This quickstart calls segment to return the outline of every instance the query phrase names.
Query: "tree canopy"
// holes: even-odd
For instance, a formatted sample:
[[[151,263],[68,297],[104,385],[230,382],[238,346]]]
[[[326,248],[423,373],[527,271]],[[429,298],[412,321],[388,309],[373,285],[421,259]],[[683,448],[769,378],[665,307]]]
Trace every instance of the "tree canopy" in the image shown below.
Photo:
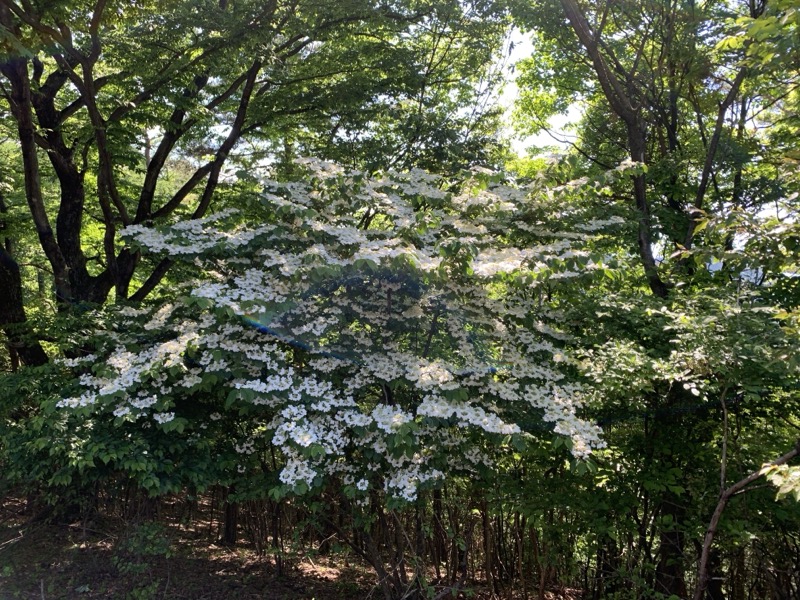
[[[258,549],[269,539],[278,565],[287,539],[327,552],[334,537],[372,567],[384,598],[444,598],[479,579],[493,597],[573,586],[590,598],[783,598],[798,593],[800,424],[798,254],[800,11],[790,0],[733,2],[536,0],[500,2],[442,0],[249,2],[44,2],[0,0],[0,121],[3,133],[0,181],[0,321],[7,350],[0,385],[0,490],[84,516],[120,490],[157,501],[222,497],[226,510],[221,538],[232,545],[245,529]],[[513,24],[530,36],[533,54],[519,63],[516,127],[527,134],[543,130],[552,116],[581,109],[568,148],[516,158],[505,143],[496,99],[503,81],[504,39]],[[270,515],[272,529],[242,528],[238,514],[261,524]]]

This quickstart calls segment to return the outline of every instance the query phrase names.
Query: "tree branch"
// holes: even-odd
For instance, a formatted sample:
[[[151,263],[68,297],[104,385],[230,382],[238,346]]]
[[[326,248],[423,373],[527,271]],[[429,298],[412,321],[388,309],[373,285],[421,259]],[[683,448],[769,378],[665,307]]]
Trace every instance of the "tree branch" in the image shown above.
[[[626,124],[628,144],[631,160],[646,164],[646,142],[645,131],[641,120],[639,107],[635,107],[620,81],[608,67],[599,47],[603,43],[596,39],[585,16],[575,0],[560,0],[568,21],[589,56],[604,94],[612,109]],[[651,216],[644,173],[632,177],[636,204],[639,215],[637,240],[640,257],[650,289],[657,297],[667,297],[669,287],[660,277],[652,248]]]
[[[719,108],[714,130],[708,145],[703,169],[700,181],[695,197],[694,206],[698,215],[691,220],[684,240],[684,247],[687,249],[691,248],[695,230],[699,220],[703,217],[698,213],[702,208],[703,202],[708,186],[718,147],[725,121],[725,117],[729,108],[737,96],[747,71],[743,67],[737,74],[727,94]]]
[[[794,448],[782,456],[770,462],[766,463],[759,469],[724,490],[721,494],[705,535],[697,575],[697,585],[693,596],[694,600],[702,600],[709,580],[708,563],[711,548],[721,516],[729,501],[733,496],[740,492],[746,491],[747,486],[760,478],[773,468],[787,463],[800,454],[800,439],[798,439]]]

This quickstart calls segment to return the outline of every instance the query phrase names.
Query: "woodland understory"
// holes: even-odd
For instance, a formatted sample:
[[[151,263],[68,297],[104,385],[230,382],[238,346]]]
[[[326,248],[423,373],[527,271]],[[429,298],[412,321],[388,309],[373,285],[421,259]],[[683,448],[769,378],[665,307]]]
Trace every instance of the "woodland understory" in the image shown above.
[[[280,598],[664,600],[795,600],[800,596],[800,9],[794,0],[0,0],[0,598]]]

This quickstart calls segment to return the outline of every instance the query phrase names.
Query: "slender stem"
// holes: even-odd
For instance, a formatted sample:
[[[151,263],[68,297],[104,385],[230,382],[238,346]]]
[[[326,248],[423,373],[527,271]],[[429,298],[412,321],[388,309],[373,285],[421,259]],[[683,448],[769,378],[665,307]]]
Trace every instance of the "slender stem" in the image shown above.
[[[720,400],[723,411],[723,430],[722,449],[720,473],[720,494],[724,493],[726,482],[727,452],[728,438],[729,431],[728,412],[726,401],[725,401],[728,390],[727,386],[722,392]]]
[[[785,464],[800,454],[800,439],[798,439],[794,448],[782,456],[770,462],[766,463],[760,468],[723,491],[710,521],[709,526],[705,535],[697,575],[697,584],[693,598],[695,600],[702,600],[709,581],[708,564],[710,552],[721,516],[729,501],[734,495],[748,491],[747,486],[766,474],[774,467]]]

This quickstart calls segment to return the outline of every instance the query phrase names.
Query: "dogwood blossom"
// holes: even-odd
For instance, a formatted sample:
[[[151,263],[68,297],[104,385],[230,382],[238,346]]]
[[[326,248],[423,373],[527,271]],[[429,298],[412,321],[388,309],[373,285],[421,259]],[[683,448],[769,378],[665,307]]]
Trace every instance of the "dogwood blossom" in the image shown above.
[[[453,472],[471,472],[491,463],[491,452],[482,448],[501,447],[505,437],[530,435],[523,425],[535,413],[546,428],[570,438],[574,455],[584,457],[603,444],[598,427],[579,416],[584,391],[567,373],[571,363],[553,311],[535,296],[539,280],[522,278],[545,273],[549,280],[582,276],[589,255],[581,246],[595,230],[615,221],[585,223],[575,235],[537,236],[541,225],[531,223],[532,201],[528,190],[508,185],[463,185],[457,193],[447,191],[442,179],[424,172],[388,173],[368,179],[330,163],[302,162],[311,171],[307,183],[264,181],[262,222],[252,227],[239,211],[229,210],[162,229],[135,225],[124,230],[130,243],[149,252],[183,258],[198,271],[185,295],[155,304],[151,309],[118,308],[126,326],[108,333],[106,353],[94,361],[63,361],[64,367],[80,369],[80,394],[60,400],[61,408],[107,412],[129,423],[145,416],[167,431],[183,418],[196,430],[227,418],[245,419],[282,458],[279,481],[297,492],[338,476],[360,493],[381,486],[387,494],[412,502],[422,486],[434,485]],[[256,453],[255,438],[244,436],[233,447],[243,457]]]

